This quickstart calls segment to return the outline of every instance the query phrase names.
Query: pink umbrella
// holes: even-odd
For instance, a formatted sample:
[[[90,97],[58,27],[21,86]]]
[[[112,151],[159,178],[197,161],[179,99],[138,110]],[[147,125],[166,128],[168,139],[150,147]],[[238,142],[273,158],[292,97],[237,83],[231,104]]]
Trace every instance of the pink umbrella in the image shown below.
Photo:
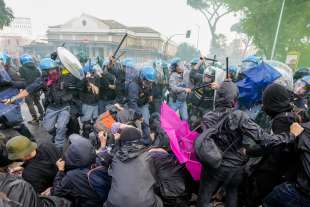
[[[197,181],[200,180],[200,175],[202,166],[197,159],[195,153],[193,144],[199,133],[190,130],[190,126],[186,121],[182,121],[175,111],[169,107],[165,102],[161,106],[161,126],[165,131],[169,138],[170,142],[170,147],[180,163],[181,164],[185,164],[193,179]]]

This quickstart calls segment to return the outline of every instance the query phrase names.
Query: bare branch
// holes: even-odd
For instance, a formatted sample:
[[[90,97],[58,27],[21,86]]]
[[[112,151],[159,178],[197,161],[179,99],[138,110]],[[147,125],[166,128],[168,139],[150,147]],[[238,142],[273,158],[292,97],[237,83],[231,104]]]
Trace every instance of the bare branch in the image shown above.
[[[203,15],[207,21],[210,31],[213,37],[214,29],[214,24],[212,24],[209,18],[205,12],[204,10],[200,9],[199,10]]]
[[[216,23],[224,16],[232,12],[232,10],[229,10],[223,13],[218,16],[217,17],[214,22],[214,24],[218,24]]]

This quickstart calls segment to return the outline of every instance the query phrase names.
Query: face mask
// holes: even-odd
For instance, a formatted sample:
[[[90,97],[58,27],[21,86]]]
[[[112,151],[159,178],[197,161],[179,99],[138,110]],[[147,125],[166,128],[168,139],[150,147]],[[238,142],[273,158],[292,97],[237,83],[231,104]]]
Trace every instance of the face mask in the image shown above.
[[[52,70],[54,71],[50,71],[48,75],[48,81],[47,86],[50,86],[57,81],[60,77],[60,75],[58,71],[56,70]]]

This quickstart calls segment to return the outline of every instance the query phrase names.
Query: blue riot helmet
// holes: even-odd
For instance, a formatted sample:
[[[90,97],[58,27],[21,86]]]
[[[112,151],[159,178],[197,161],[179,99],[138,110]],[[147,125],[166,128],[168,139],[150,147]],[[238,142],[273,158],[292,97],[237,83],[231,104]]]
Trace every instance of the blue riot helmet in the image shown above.
[[[177,57],[175,58],[173,58],[170,62],[170,67],[176,67],[181,61],[181,59]]]
[[[84,65],[84,67],[82,69],[85,74],[89,73],[93,73],[95,71],[94,67],[96,63],[94,61],[90,60]]]
[[[24,65],[30,63],[34,63],[32,56],[28,55],[29,54],[25,54],[21,56],[20,57],[20,61],[21,65]]]
[[[298,95],[296,96],[304,97],[306,94],[310,92],[310,75],[306,76],[305,76],[295,82],[294,87],[294,94]]]
[[[92,65],[88,63],[86,63],[82,69],[84,73],[84,74],[91,73],[93,70],[93,65]]]
[[[39,66],[42,71],[47,71],[51,69],[55,69],[59,67],[58,66],[57,62],[50,58],[43,58],[40,62]]]
[[[4,65],[6,61],[6,59],[3,53],[0,53],[0,60],[3,64]]]
[[[235,80],[236,79],[238,74],[238,70],[239,70],[237,66],[233,65],[231,66],[229,66],[228,71],[229,75],[232,80]]]
[[[9,65],[11,60],[11,57],[6,53],[0,53],[0,61],[2,61],[4,65]]]
[[[124,60],[123,58],[122,64],[124,67],[128,67],[129,65],[127,64],[130,64],[134,62],[132,58],[125,58]]]
[[[195,65],[199,63],[200,61],[200,59],[198,58],[193,58],[190,62],[191,65]]]
[[[141,73],[140,77],[145,80],[152,82],[154,82],[156,79],[156,73],[155,69],[151,66],[144,66],[141,71]]]
[[[127,68],[135,68],[135,63],[131,60],[129,61],[127,61],[124,66]]]
[[[170,63],[170,68],[171,72],[173,72],[182,73],[184,70],[184,65],[182,63],[181,59],[177,57],[175,58],[173,58]]]

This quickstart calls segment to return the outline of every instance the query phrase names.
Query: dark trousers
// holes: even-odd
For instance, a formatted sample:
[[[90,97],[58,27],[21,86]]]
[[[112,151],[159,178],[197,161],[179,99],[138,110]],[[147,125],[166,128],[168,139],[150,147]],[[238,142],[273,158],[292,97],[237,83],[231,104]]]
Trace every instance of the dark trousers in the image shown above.
[[[298,191],[294,184],[286,183],[284,183],[274,188],[274,190],[265,198],[263,206],[266,207],[309,207],[310,205],[310,197],[301,193],[302,192]]]
[[[25,101],[27,105],[31,115],[33,119],[37,120],[38,118],[37,113],[35,109],[35,105],[36,106],[40,115],[40,117],[43,117],[44,115],[44,111],[40,101],[40,93],[33,93],[35,94],[31,94],[25,98]]]
[[[242,168],[234,168],[221,166],[217,169],[211,169],[206,167],[202,171],[200,183],[199,195],[197,203],[197,207],[208,207],[210,202],[211,202],[212,196],[220,187],[224,187],[226,193],[225,202],[225,207],[238,207],[238,188],[242,180]]]

